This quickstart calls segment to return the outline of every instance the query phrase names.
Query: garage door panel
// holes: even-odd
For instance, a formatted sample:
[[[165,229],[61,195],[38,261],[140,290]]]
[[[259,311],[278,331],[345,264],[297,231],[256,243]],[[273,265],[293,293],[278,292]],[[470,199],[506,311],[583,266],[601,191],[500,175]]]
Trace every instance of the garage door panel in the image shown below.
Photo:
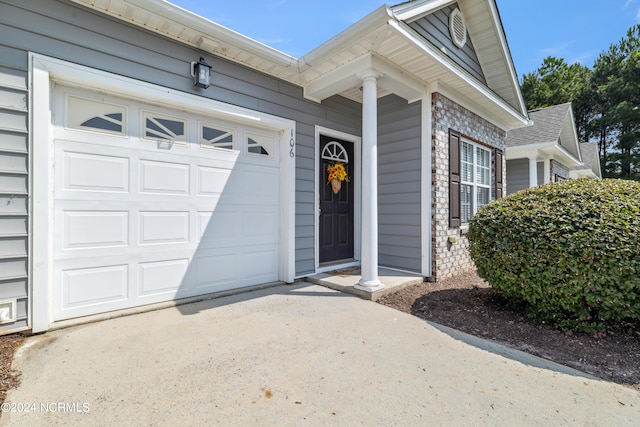
[[[278,230],[278,214],[277,209],[268,207],[250,207],[245,210],[242,215],[243,224],[242,231],[242,235],[243,245],[248,245],[272,243],[277,240]]]
[[[189,212],[144,211],[139,213],[139,239],[138,243],[141,245],[173,243],[184,243],[189,242],[189,238],[190,216]]]
[[[232,246],[238,244],[237,239],[238,231],[242,223],[242,218],[237,211],[220,207],[214,212],[198,212],[199,241],[201,248],[209,248],[223,246]]]
[[[139,189],[139,193],[160,194],[187,195],[190,193],[190,168],[189,164],[173,163],[145,160],[141,160],[139,170],[140,170]]]
[[[92,248],[117,247],[127,246],[129,242],[129,213],[125,211],[62,211],[63,221],[63,236],[62,240],[63,244],[63,250],[83,248]]]
[[[236,177],[232,178],[232,170],[222,169],[218,169],[210,167],[204,167],[200,166],[198,169],[198,183],[197,196],[214,196],[221,197],[224,193],[227,199],[234,199],[240,190],[239,185],[240,183]]]
[[[121,157],[91,154],[69,151],[64,151],[62,165],[64,176],[64,190],[125,192],[129,192],[129,159]]]
[[[260,250],[258,250],[242,253],[240,261],[243,266],[243,275],[242,279],[259,279],[262,281],[273,281],[277,279],[277,248],[272,245],[264,245],[266,246],[255,248]]]
[[[138,296],[143,297],[166,293],[176,294],[187,278],[189,263],[189,259],[175,259],[144,263],[138,264],[138,281],[140,285],[138,291]]]
[[[269,168],[263,168],[256,170],[245,170],[243,174],[243,189],[242,193],[245,197],[244,200],[257,204],[271,204],[276,205],[279,203],[277,190],[278,186],[278,176],[277,171]]]
[[[239,269],[238,258],[238,254],[234,253],[223,253],[219,251],[202,251],[203,253],[197,256],[195,260],[196,278],[196,287],[202,290],[204,288],[219,288],[223,285],[230,285],[237,282],[237,274]],[[210,292],[208,289],[206,292]]]
[[[104,303],[128,299],[128,289],[129,291],[128,265],[117,265],[113,266],[104,266],[93,268],[89,268],[66,270],[61,272],[62,278],[63,298],[62,305],[63,309]]]

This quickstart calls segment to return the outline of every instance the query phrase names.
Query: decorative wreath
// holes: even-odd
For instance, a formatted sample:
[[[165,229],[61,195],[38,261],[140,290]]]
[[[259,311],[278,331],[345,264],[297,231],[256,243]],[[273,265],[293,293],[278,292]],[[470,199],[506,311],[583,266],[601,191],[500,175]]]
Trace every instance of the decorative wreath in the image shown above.
[[[339,162],[328,166],[327,173],[328,171],[328,183],[335,179],[342,181],[350,182],[345,168],[343,163]]]

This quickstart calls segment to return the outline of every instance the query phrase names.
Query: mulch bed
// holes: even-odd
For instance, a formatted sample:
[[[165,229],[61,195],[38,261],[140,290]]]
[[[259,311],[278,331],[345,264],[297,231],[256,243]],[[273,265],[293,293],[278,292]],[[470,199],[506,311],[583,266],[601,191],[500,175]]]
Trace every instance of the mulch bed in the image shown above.
[[[25,338],[20,334],[11,334],[11,335],[0,336],[0,403],[4,402],[7,391],[18,386],[20,382],[20,373],[13,370],[12,371],[11,366],[14,354],[17,348],[21,345]]]

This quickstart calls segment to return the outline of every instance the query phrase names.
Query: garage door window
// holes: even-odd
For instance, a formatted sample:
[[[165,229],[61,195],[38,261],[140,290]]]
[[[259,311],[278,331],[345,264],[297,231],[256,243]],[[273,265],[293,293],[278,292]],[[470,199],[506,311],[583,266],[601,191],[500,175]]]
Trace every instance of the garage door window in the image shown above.
[[[228,150],[234,150],[234,135],[235,133],[233,129],[223,127],[218,125],[208,124],[202,124],[200,126],[200,147],[210,149],[212,148]]]
[[[187,129],[187,120],[145,111],[143,114],[144,132],[143,134],[145,139],[150,139],[154,141],[163,140],[169,141],[176,143],[186,144],[187,140],[186,127]]]
[[[268,157],[272,157],[274,152],[275,142],[274,138],[271,136],[263,135],[255,133],[246,133],[246,141],[247,153],[251,155],[255,155]]]
[[[106,103],[101,101],[71,96],[67,96],[67,128],[105,133],[113,135],[125,135],[126,107],[114,104]]]

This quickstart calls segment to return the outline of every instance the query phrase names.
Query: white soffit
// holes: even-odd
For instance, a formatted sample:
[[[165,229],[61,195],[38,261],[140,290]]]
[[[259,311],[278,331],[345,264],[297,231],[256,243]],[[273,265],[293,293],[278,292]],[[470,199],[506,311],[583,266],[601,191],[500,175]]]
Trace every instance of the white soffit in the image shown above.
[[[455,2],[451,0],[422,0],[418,1],[412,1],[403,3],[392,7],[394,15],[400,20],[408,22],[419,19],[424,16],[450,4]]]
[[[286,54],[166,1],[162,0],[70,0],[76,3],[175,40],[193,47],[234,61],[294,83],[299,84],[298,62],[296,58]]]

